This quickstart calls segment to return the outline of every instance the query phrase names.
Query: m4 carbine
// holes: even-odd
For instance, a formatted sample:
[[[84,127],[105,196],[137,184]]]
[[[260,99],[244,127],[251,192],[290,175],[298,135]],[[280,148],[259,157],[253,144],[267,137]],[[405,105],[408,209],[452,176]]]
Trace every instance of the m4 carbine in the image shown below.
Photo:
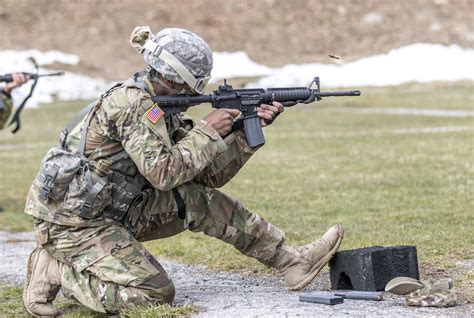
[[[256,108],[263,104],[270,104],[274,101],[280,102],[286,107],[290,107],[300,103],[308,104],[320,100],[324,97],[341,96],[360,96],[361,94],[359,90],[351,91],[321,92],[320,89],[319,77],[315,77],[308,87],[282,88],[276,88],[234,89],[224,81],[224,85],[219,86],[218,89],[211,94],[206,94],[194,96],[181,95],[169,96],[153,96],[152,99],[168,114],[183,112],[183,108],[198,105],[202,103],[211,103],[213,108],[227,108],[236,109],[242,112],[243,116],[243,124],[248,143],[250,147],[254,148],[264,144],[265,140],[262,129],[260,119],[257,114]]]

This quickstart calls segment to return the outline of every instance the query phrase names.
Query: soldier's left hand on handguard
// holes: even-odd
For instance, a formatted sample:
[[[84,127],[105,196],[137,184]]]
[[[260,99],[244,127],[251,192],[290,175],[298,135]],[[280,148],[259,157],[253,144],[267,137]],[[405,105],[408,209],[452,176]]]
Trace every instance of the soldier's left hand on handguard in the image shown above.
[[[261,126],[264,127],[269,125],[273,123],[277,116],[284,111],[284,105],[279,102],[273,101],[272,105],[266,104],[262,104],[258,107],[257,108],[257,114],[261,119]]]

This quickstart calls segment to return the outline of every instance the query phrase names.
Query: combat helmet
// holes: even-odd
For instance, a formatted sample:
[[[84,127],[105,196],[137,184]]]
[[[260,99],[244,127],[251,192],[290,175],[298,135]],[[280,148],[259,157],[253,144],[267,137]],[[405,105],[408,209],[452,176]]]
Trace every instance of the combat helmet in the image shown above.
[[[132,33],[130,42],[137,51],[142,54],[146,64],[158,72],[166,79],[174,82],[180,84],[186,83],[190,90],[196,93],[202,94],[205,87],[210,78],[213,62],[212,52],[206,42],[200,37],[194,33],[188,30],[177,28],[166,28],[154,35],[148,26],[136,27]]]

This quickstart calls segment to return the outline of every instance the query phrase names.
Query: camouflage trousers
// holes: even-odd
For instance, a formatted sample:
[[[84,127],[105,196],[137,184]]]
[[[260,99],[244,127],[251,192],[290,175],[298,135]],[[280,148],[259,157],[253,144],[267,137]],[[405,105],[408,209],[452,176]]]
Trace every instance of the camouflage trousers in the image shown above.
[[[117,313],[122,309],[139,305],[145,306],[155,303],[172,303],[175,293],[173,282],[160,264],[144,247],[141,242],[172,236],[188,229],[194,232],[202,232],[232,245],[246,255],[255,258],[266,265],[271,266],[278,250],[284,239],[283,232],[256,214],[248,210],[238,201],[217,190],[196,183],[190,182],[179,187],[179,191],[186,205],[185,219],[181,219],[178,214],[178,208],[172,191],[163,192],[155,189],[144,191],[131,207],[123,223],[113,223],[90,227],[76,227],[60,225],[38,220],[36,226],[38,241],[53,257],[63,263],[62,288],[65,295],[75,299],[95,311],[109,313]]]

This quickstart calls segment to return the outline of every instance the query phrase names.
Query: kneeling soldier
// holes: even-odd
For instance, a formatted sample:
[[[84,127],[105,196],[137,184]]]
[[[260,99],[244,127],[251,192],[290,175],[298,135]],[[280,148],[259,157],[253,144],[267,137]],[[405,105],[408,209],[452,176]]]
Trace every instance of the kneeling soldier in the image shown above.
[[[172,303],[175,293],[173,282],[160,264],[143,246],[142,242],[171,236],[186,230],[203,233],[231,244],[241,252],[277,270],[293,290],[301,289],[308,285],[335,253],[343,239],[343,228],[338,225],[332,227],[321,239],[299,248],[286,245],[282,231],[258,215],[250,211],[240,202],[217,190],[234,177],[256,150],[249,147],[242,129],[232,127],[240,112],[230,109],[216,109],[197,123],[183,113],[168,115],[151,99],[151,95],[201,94],[209,78],[213,63],[211,50],[199,36],[187,30],[170,28],[153,35],[148,27],[137,27],[132,34],[131,44],[144,56],[146,68],[126,81],[110,89],[77,116],[62,133],[60,145],[51,149],[43,160],[41,168],[29,192],[25,212],[34,217],[38,246],[30,255],[23,300],[28,313],[36,315],[57,315],[52,302],[60,288],[69,297],[98,312],[115,314],[126,308],[141,305]],[[258,111],[263,126],[269,125],[284,108],[276,102],[271,105],[262,105]]]

